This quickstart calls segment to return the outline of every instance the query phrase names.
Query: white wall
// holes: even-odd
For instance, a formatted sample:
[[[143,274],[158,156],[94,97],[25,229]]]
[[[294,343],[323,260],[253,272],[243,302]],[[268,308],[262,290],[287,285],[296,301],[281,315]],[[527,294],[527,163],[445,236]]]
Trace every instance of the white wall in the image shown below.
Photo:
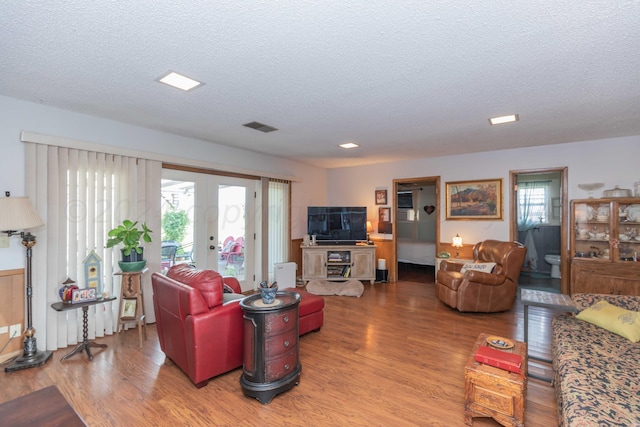
[[[633,189],[634,182],[640,181],[640,135],[610,139],[570,143],[551,146],[497,151],[433,158],[427,158],[391,163],[329,170],[327,178],[328,200],[331,205],[350,204],[367,206],[369,219],[375,220],[377,213],[374,197],[374,190],[387,188],[391,195],[393,179],[441,176],[441,232],[440,237],[442,241],[449,241],[457,232],[463,237],[465,242],[472,243],[489,238],[508,240],[511,220],[509,209],[510,198],[509,183],[509,171],[514,170],[568,167],[568,198],[587,198],[587,193],[577,187],[579,183],[603,182],[605,186],[594,195],[601,198],[602,191],[618,185],[622,188]],[[445,221],[445,209],[444,188],[446,182],[466,180],[503,178],[504,196],[503,203],[504,221]]]
[[[262,170],[266,176],[273,175],[295,177],[300,180],[292,185],[292,196],[293,238],[301,238],[306,232],[306,204],[326,204],[326,170],[301,163],[170,134],[37,104],[0,96],[0,144],[3,160],[0,170],[0,196],[4,196],[4,191],[11,191],[13,196],[23,196],[25,189],[24,150],[20,137],[22,131],[31,132],[100,144],[190,159],[200,162],[208,162],[212,165],[227,165],[240,170],[253,170],[257,176]],[[24,267],[24,251],[18,238],[12,238],[10,248],[0,248],[0,270]]]
[[[545,168],[567,166],[569,170],[569,198],[586,197],[586,193],[577,187],[578,183],[603,182],[605,190],[619,184],[621,188],[633,188],[633,183],[640,180],[640,173],[637,162],[640,157],[640,136],[571,143],[567,144],[423,159],[367,166],[326,170],[301,163],[246,151],[112,121],[0,96],[0,145],[3,155],[3,166],[0,170],[0,193],[9,190],[15,196],[24,195],[24,149],[19,137],[22,131],[33,132],[101,144],[163,154],[286,176],[297,176],[301,181],[292,183],[292,238],[301,238],[306,232],[306,207],[310,205],[355,205],[368,207],[370,220],[377,221],[377,207],[374,200],[374,190],[386,188],[391,196],[393,179],[440,176],[442,185],[449,181],[502,178],[507,187],[510,170]],[[508,239],[511,218],[508,211],[509,193],[505,187],[504,221],[444,221],[445,211],[441,209],[441,240],[447,241],[458,232],[469,243],[487,238]],[[17,238],[12,238],[10,249],[0,249],[0,270],[24,267],[24,252]],[[439,201],[444,207],[444,194]]]

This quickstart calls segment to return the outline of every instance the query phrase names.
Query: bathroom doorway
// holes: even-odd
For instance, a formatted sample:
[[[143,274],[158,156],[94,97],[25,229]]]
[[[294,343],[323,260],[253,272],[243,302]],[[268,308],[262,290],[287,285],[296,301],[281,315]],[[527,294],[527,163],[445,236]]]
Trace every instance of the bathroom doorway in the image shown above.
[[[519,287],[551,291],[551,292],[568,293],[569,270],[567,256],[567,193],[566,189],[567,167],[559,168],[510,171],[512,192],[511,203],[511,239],[524,244],[527,248],[527,254],[519,281]]]

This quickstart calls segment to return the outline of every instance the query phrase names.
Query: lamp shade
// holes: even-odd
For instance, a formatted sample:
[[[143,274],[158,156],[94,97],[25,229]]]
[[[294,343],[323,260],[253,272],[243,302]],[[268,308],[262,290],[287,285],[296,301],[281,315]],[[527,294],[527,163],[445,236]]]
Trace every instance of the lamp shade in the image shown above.
[[[44,223],[33,206],[28,197],[5,197],[0,199],[0,231],[18,231],[38,227],[44,225]]]
[[[452,242],[452,246],[457,248],[462,247],[462,237],[460,237],[457,233],[455,237],[454,235]]]
[[[371,232],[373,229],[372,222],[370,221],[366,221],[366,228],[367,232]]]

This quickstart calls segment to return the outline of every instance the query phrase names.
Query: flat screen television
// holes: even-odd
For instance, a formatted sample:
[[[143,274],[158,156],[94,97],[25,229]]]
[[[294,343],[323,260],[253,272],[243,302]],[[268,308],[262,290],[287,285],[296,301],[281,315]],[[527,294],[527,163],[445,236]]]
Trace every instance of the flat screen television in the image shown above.
[[[313,207],[308,207],[308,234],[311,236],[316,235],[316,244],[331,244],[342,245],[355,244],[358,242],[367,240],[367,207],[319,207],[315,206]]]

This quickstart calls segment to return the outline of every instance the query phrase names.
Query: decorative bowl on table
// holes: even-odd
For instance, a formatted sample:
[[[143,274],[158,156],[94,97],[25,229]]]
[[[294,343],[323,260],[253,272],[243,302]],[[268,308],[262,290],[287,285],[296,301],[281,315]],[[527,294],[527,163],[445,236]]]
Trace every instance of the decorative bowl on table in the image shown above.
[[[135,272],[140,271],[145,267],[147,262],[146,260],[141,260],[143,261],[124,262],[126,261],[118,261],[118,264],[122,272]]]
[[[506,338],[497,336],[490,336],[486,338],[486,343],[492,347],[500,349],[509,349],[514,347],[514,342]]]

